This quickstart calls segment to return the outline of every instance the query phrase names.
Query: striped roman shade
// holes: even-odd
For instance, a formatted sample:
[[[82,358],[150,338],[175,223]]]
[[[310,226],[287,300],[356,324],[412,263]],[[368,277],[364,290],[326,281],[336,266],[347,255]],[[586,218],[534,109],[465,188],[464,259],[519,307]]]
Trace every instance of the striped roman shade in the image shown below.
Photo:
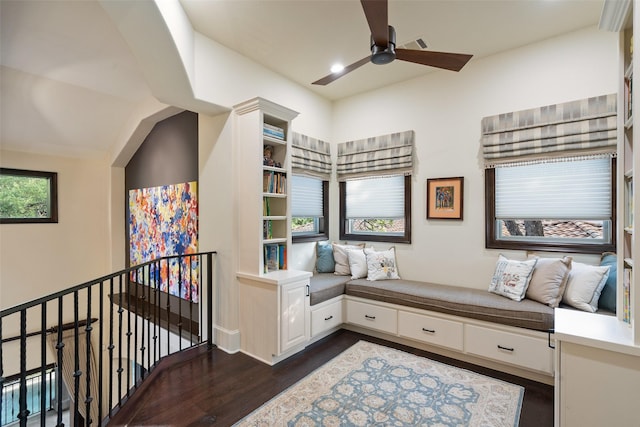
[[[599,155],[615,156],[617,144],[617,120],[616,116],[617,94],[609,94],[560,104],[486,117],[482,119],[482,134],[481,138],[485,167],[489,168],[502,165],[543,161],[552,158],[565,158],[588,157]]]
[[[292,134],[292,148],[291,153],[292,171],[294,174],[311,176],[325,180],[330,180],[332,164],[331,165],[330,144],[327,142],[294,132]]]
[[[411,174],[413,167],[413,157],[414,131],[406,131],[359,140],[345,142],[338,145],[337,170],[337,175],[339,182],[354,178],[401,174]]]

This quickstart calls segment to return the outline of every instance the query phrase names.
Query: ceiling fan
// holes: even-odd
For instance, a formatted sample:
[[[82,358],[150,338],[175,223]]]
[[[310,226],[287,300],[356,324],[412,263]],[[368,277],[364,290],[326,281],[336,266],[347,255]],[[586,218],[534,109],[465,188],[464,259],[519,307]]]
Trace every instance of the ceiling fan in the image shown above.
[[[396,59],[454,71],[459,71],[470,60],[473,55],[443,52],[428,51],[396,48],[396,36],[394,27],[388,25],[388,0],[360,0],[371,31],[371,55],[349,65],[339,72],[330,74],[312,83],[316,85],[327,85],[348,73],[355,70],[370,61],[375,64],[380,65],[389,63]]]

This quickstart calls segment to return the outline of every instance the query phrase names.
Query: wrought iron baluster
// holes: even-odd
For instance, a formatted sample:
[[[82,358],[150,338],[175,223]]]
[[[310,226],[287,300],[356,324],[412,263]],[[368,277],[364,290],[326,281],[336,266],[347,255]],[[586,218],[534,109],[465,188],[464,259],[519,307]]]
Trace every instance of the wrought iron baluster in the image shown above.
[[[117,372],[118,376],[118,397],[117,395],[118,402],[118,406],[122,405],[121,404],[121,400],[123,395],[122,390],[122,375],[123,369],[122,365],[123,355],[123,312],[124,312],[122,299],[123,293],[123,275],[119,275],[119,298],[118,321],[118,326],[119,330],[118,337],[118,368]],[[126,272],[125,275],[129,275]]]
[[[79,352],[79,300],[78,291],[74,291],[74,365],[74,375],[73,373],[74,381],[74,413],[76,417],[80,416],[79,409],[79,405],[80,377],[83,373],[80,369]]]
[[[40,371],[41,379],[39,390],[40,390],[40,423],[41,427],[45,427],[46,423],[46,407],[48,406],[46,403],[46,387],[48,382],[47,379],[46,342],[47,318],[47,306],[45,301],[41,305],[41,341],[40,339],[41,347],[41,367]]]
[[[20,379],[19,402],[19,412],[18,417],[21,427],[26,426],[27,418],[30,412],[27,407],[26,380],[26,353],[27,349],[26,344],[26,326],[27,320],[26,309],[20,310],[20,368],[21,372]]]
[[[179,351],[183,350],[182,349],[183,325],[182,308],[182,287],[183,283],[182,270],[182,260],[178,258],[177,262],[178,266],[178,295],[179,297],[177,301],[178,305],[178,343]]]
[[[58,316],[57,339],[56,350],[57,348],[57,368],[56,372],[57,384],[56,382],[57,390],[56,395],[58,396],[57,403],[57,426],[61,427],[65,425],[62,422],[62,391],[63,383],[62,378],[63,356],[63,350],[64,344],[62,339],[63,309],[63,296],[58,297]]]
[[[102,403],[104,400],[104,395],[103,390],[104,382],[102,373],[104,372],[104,365],[102,348],[104,341],[104,326],[103,322],[104,316],[104,283],[102,280],[99,285],[99,325],[99,342],[97,350],[98,352],[98,370],[99,374],[98,379],[98,399],[97,403],[98,409],[98,417],[97,424],[99,424],[103,418],[103,407]],[[112,372],[111,367],[108,373]]]
[[[213,338],[212,340],[213,332],[213,267],[213,257],[210,252],[207,256],[207,327],[208,331],[207,336],[207,343],[210,348],[213,344]]]

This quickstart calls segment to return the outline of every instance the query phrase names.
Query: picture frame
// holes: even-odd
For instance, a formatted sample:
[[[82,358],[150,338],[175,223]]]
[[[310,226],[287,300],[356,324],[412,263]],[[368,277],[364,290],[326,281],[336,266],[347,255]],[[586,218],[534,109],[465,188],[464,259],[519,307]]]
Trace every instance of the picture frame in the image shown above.
[[[426,201],[427,199],[426,215],[427,219],[438,219],[463,220],[463,191],[464,177],[451,177],[449,178],[437,178],[427,179],[427,188]]]

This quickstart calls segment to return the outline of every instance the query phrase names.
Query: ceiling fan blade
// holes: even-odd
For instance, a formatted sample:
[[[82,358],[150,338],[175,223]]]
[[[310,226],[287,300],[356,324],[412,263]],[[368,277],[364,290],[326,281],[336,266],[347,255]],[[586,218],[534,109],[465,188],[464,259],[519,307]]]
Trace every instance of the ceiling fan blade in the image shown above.
[[[453,53],[402,49],[398,48],[396,51],[396,59],[449,70],[456,71],[460,71],[473,55]]]
[[[388,15],[388,7],[387,0],[361,0],[361,2],[366,18],[368,22],[373,40],[376,45],[382,47],[387,47],[389,42]]]
[[[363,58],[358,61],[351,64],[347,66],[341,71],[336,73],[332,73],[312,83],[312,84],[317,85],[326,85],[334,81],[348,73],[360,67],[366,63],[370,61],[370,56],[366,56],[368,57]]]

